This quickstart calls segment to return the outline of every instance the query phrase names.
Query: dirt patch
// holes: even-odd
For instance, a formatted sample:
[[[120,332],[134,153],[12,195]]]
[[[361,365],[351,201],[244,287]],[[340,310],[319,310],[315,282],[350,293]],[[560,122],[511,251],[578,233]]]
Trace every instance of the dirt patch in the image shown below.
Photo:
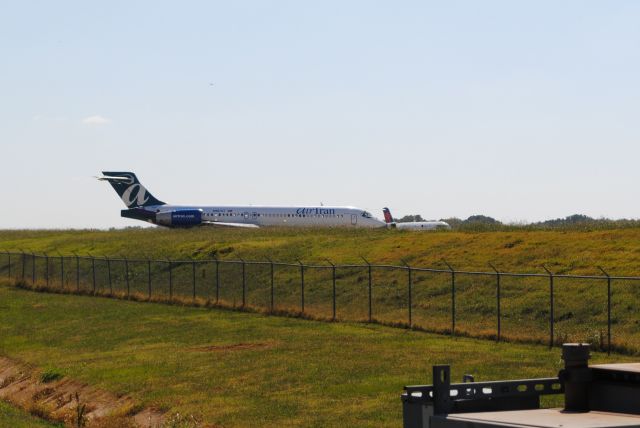
[[[241,343],[222,345],[211,345],[200,347],[190,348],[191,351],[196,352],[213,352],[236,351],[245,350],[268,349],[272,348],[276,345],[273,343],[266,342],[264,343]]]
[[[68,378],[61,378],[42,384],[40,371],[27,365],[4,357],[0,357],[0,398],[44,418],[62,422],[69,426],[76,426],[79,417],[85,422],[87,427],[101,427],[105,426],[120,427],[161,427],[164,421],[164,413],[155,409],[143,408],[129,396],[120,397]]]

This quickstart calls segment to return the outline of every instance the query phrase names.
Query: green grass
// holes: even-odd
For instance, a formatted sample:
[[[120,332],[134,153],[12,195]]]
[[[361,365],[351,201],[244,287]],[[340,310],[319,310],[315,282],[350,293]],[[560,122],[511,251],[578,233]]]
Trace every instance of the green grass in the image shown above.
[[[63,424],[56,424],[36,418],[21,410],[15,408],[1,401],[0,402],[0,426],[4,427],[21,428],[36,428],[57,427],[61,428]]]
[[[41,373],[40,378],[40,382],[43,383],[47,383],[52,382],[58,380],[64,376],[56,370],[54,369],[46,369]]]
[[[637,243],[640,239],[640,228],[584,231],[580,230],[468,232],[443,231],[424,233],[390,230],[332,229],[272,229],[245,230],[202,228],[175,230],[153,228],[149,229],[127,229],[104,231],[90,230],[12,231],[8,230],[0,231],[0,251],[21,249],[38,252],[54,252],[105,255],[125,255],[131,257],[209,258],[215,256],[224,259],[264,260],[269,257],[275,260],[295,262],[298,258],[304,261],[322,262],[327,258],[339,263],[363,262],[360,257],[364,256],[373,263],[400,263],[405,260],[416,266],[444,267],[443,258],[459,269],[490,271],[489,261],[503,271],[542,272],[542,263],[555,271],[569,273],[599,274],[598,266],[603,266],[612,274],[637,273],[640,253]]]
[[[451,363],[454,379],[460,379],[463,373],[474,373],[478,380],[549,376],[555,375],[561,365],[560,350],[532,345],[517,345],[462,338],[455,338],[376,325],[318,322],[221,310],[135,302],[95,297],[38,293],[10,287],[0,287],[0,353],[43,368],[56,367],[55,372],[119,394],[130,394],[144,404],[184,414],[193,414],[208,423],[231,426],[401,426],[401,406],[399,398],[403,385],[429,383],[432,364]],[[628,357],[594,354],[596,362],[630,361]]]
[[[414,266],[444,267],[444,259],[460,270],[490,271],[490,261],[503,271],[543,273],[542,264],[557,273],[602,274],[595,266],[603,266],[613,275],[640,274],[640,228],[601,230],[514,230],[491,232],[467,232],[445,231],[422,233],[387,230],[313,229],[271,229],[245,230],[200,228],[189,230],[137,229],[102,231],[0,231],[0,249],[22,249],[53,254],[57,251],[65,254],[124,255],[129,257],[180,258],[235,260],[240,257],[251,260],[302,261],[321,264],[328,258],[338,263],[362,263],[361,255],[373,263],[400,264],[402,259]],[[606,281],[555,279],[555,341],[588,341],[601,345],[606,345],[607,327]],[[546,342],[549,335],[549,278],[521,278],[503,277],[501,283],[501,307],[502,337],[513,341]],[[496,280],[494,276],[472,276],[459,274],[456,278],[456,333],[478,337],[491,337],[497,334]],[[437,332],[448,332],[451,327],[450,274],[416,273],[413,277],[412,320],[415,326]],[[629,353],[640,353],[640,324],[636,316],[640,303],[640,283],[636,281],[614,281],[612,289],[612,342],[614,348]],[[401,269],[390,271],[373,269],[373,318],[385,323],[408,323],[407,272]],[[366,267],[338,270],[337,293],[337,317],[343,320],[362,320],[368,317]],[[331,316],[331,270],[307,269],[305,273],[305,314],[326,319]],[[275,274],[275,300],[277,309],[290,312],[299,310],[301,300],[299,268],[277,267]],[[269,280],[268,265],[247,267],[247,305],[265,308],[269,303]],[[221,266],[220,298],[226,305],[241,305],[241,265]],[[198,265],[196,273],[196,295],[201,298],[213,298],[215,277],[214,264]],[[191,297],[192,272],[190,264],[175,264],[173,296]],[[168,297],[168,268],[166,264],[152,264],[152,288],[154,297]],[[131,289],[142,296],[148,293],[146,262],[131,264]],[[124,262],[112,262],[114,292],[125,292]],[[96,261],[96,291],[108,292],[106,261]],[[81,260],[81,287],[91,291],[91,263]],[[74,259],[66,259],[65,287],[75,287]],[[52,284],[59,284],[60,266],[54,261],[49,264]],[[44,260],[39,259],[37,269],[37,282],[42,286],[44,275]],[[6,257],[0,254],[0,277],[7,274]],[[30,277],[30,265],[25,276]]]

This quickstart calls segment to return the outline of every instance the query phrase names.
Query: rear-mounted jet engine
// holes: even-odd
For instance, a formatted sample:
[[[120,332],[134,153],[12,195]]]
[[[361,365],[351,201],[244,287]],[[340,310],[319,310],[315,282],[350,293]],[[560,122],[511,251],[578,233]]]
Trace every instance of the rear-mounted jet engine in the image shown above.
[[[156,223],[163,226],[172,227],[183,227],[196,226],[202,224],[202,210],[197,210],[177,210],[160,212],[156,213]]]

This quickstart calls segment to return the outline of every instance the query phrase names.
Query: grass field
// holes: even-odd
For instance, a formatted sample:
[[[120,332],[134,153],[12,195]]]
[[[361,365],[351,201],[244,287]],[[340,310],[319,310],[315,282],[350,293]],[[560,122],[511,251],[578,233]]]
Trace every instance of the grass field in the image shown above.
[[[222,426],[396,426],[401,424],[400,394],[404,385],[430,382],[431,364],[451,363],[454,379],[460,379],[463,373],[473,373],[481,380],[555,375],[561,365],[560,350],[532,345],[503,344],[473,339],[449,337],[376,325],[319,322],[229,311],[127,301],[95,297],[38,293],[0,285],[0,353],[119,394],[130,394],[143,404],[174,412],[193,414],[207,423]],[[630,361],[629,357],[596,354],[593,361]]]
[[[294,262],[298,259],[306,261],[322,262],[327,258],[337,263],[361,262],[361,255],[374,263],[387,263],[400,264],[403,259],[415,266],[444,267],[443,258],[460,270],[490,270],[488,263],[492,262],[502,271],[543,272],[541,265],[545,264],[556,273],[600,274],[597,266],[605,267],[612,274],[638,273],[640,269],[640,228],[585,231],[579,230],[479,232],[464,232],[444,231],[425,233],[387,230],[333,229],[269,229],[247,230],[201,228],[177,230],[151,228],[104,231],[69,230],[55,231],[0,231],[0,251],[22,249],[31,251],[70,254],[74,251],[80,254],[116,255],[183,258],[187,257],[232,259],[263,260],[267,257],[280,261]]]
[[[65,254],[122,255],[129,257],[220,259],[274,260],[294,262],[298,259],[321,265],[326,257],[337,263],[362,263],[361,255],[373,263],[399,264],[402,259],[414,266],[443,268],[445,259],[457,269],[489,271],[489,261],[503,271],[543,272],[542,264],[557,273],[601,274],[596,266],[603,266],[611,275],[640,274],[640,229],[525,231],[517,230],[486,232],[452,232],[418,233],[383,230],[311,229],[275,229],[243,230],[202,228],[186,230],[140,229],[104,231],[0,231],[0,248]],[[586,341],[606,345],[607,321],[606,281],[559,279],[555,280],[555,341]],[[549,336],[549,287],[547,278],[523,278],[503,277],[501,283],[501,315],[502,337],[513,341],[546,342]],[[478,337],[494,337],[497,329],[496,280],[494,276],[473,276],[460,274],[456,278],[456,333]],[[421,272],[413,275],[412,319],[414,326],[437,332],[451,332],[450,274]],[[612,284],[612,341],[614,348],[629,353],[640,352],[640,324],[636,315],[640,305],[640,282],[619,280]],[[373,269],[372,317],[384,323],[401,324],[408,322],[407,273],[402,269],[390,270]],[[367,268],[344,268],[337,273],[337,318],[349,321],[367,319]],[[305,315],[321,318],[331,317],[331,271],[327,269],[308,269],[305,273]],[[275,273],[275,309],[291,312],[300,310],[301,293],[299,268],[294,266],[278,268]],[[247,267],[247,305],[264,308],[269,305],[268,265]],[[220,298],[226,305],[241,305],[241,265],[220,265]],[[197,297],[206,300],[212,298],[215,278],[214,264],[199,264],[195,277]],[[191,296],[192,271],[189,264],[177,264],[174,271],[174,295]],[[168,297],[168,268],[166,264],[152,264],[152,287],[156,297]],[[144,296],[148,291],[147,262],[131,264],[131,290]],[[113,262],[114,291],[124,291],[124,262]],[[106,261],[97,261],[97,291],[107,292]],[[83,260],[81,267],[84,289],[91,289],[91,264]],[[75,282],[68,264],[64,285],[72,288]],[[49,273],[56,280],[60,268],[53,262]],[[41,259],[36,277],[43,282],[44,268]],[[0,255],[0,276],[8,273]]]
[[[51,423],[34,417],[23,411],[15,408],[5,403],[0,401],[0,426],[4,427],[19,428],[39,428],[56,427],[61,428],[63,425]]]

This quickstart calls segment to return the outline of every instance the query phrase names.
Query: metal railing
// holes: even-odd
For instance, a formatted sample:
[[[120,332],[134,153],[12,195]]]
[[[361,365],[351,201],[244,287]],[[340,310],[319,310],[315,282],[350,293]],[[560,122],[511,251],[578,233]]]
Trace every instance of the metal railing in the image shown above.
[[[639,276],[614,276],[599,267],[601,275],[575,275],[554,273],[543,265],[544,273],[518,273],[501,271],[491,263],[491,272],[457,270],[444,260],[445,268],[428,268],[409,265],[374,264],[363,258],[363,264],[349,264],[289,262],[213,259],[151,259],[86,255],[38,254],[28,251],[6,252],[0,266],[0,276],[40,287],[130,298],[203,301],[209,303],[243,308],[252,307],[280,313],[290,312],[307,316],[335,320],[377,322],[455,335],[459,334],[503,340],[546,341],[551,346],[572,340],[600,341],[600,349],[612,350],[612,325],[619,323],[619,317],[634,314],[640,303]],[[614,301],[614,285],[620,298]]]

